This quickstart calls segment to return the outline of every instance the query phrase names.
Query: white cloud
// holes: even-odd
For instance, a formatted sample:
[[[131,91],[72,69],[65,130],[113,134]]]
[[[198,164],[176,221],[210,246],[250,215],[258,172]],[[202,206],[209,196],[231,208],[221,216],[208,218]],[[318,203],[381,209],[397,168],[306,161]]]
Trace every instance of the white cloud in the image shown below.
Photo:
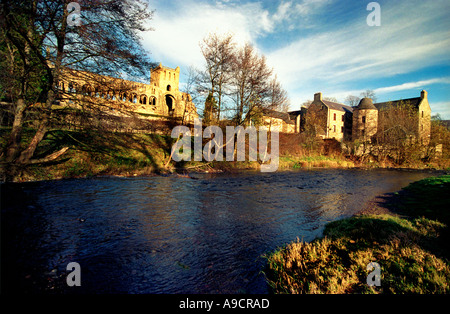
[[[409,3],[394,2],[389,8],[386,4],[382,8],[382,27],[367,27],[365,11],[361,16],[356,16],[354,21],[329,32],[316,33],[296,40],[287,45],[268,54],[268,60],[273,65],[278,76],[297,104],[312,97],[313,93],[318,91],[349,90],[348,86],[360,86],[360,82],[412,72],[450,60],[449,48],[450,44],[450,34],[445,7],[450,7],[447,1],[437,3]],[[413,19],[408,13],[409,9],[412,12],[421,12],[420,16],[414,14]],[[410,88],[409,85],[394,87],[390,89]],[[372,89],[378,88],[374,85],[365,87]]]
[[[440,102],[430,102],[430,106],[432,111],[432,114],[439,113],[442,119],[445,120],[450,120],[450,101],[444,101]]]
[[[378,88],[373,91],[377,94],[393,92],[405,90],[408,90],[420,88],[424,88],[427,86],[434,84],[450,84],[450,78],[434,78],[436,79],[423,80],[421,81],[404,83],[399,85],[392,86],[379,88]]]
[[[223,2],[215,5],[192,1],[183,1],[174,6],[175,12],[162,7],[157,9],[154,17],[150,24],[155,30],[144,35],[144,43],[156,61],[167,62],[179,65],[201,65],[203,61],[200,50],[199,44],[204,37],[213,32],[220,33],[233,33],[236,43],[254,42],[257,37],[263,33],[272,31],[273,25],[268,12],[262,8],[260,3],[249,3],[241,6],[237,9],[234,5],[229,5]]]
[[[267,56],[268,63],[273,66],[278,78],[291,97],[292,110],[297,109],[304,100],[312,98],[315,92],[322,91],[325,96],[335,97],[342,101],[349,94],[359,95],[366,88],[373,89],[380,94],[416,88],[421,85],[437,84],[440,79],[424,80],[420,77],[411,77],[410,82],[387,86],[371,85],[372,79],[378,79],[412,72],[450,60],[450,23],[446,15],[450,7],[448,0],[437,0],[430,2],[415,0],[382,3],[381,27],[369,27],[366,23],[367,12],[365,6],[361,4],[361,10],[344,23],[335,23],[333,27],[321,32],[302,32],[310,21],[315,23],[314,14],[320,14],[326,17],[333,6],[327,6],[332,0],[280,1],[272,13],[259,2],[246,2],[229,0],[215,1],[172,0],[169,8],[164,1],[157,1],[154,19],[150,23],[155,30],[145,35],[145,46],[151,51],[153,60],[172,67],[180,66],[184,72],[189,65],[202,66],[203,60],[199,47],[200,42],[209,32],[226,33],[233,33],[238,44],[250,41],[257,47],[260,40],[270,41],[271,36],[283,36],[285,31],[293,27],[299,31],[297,37],[290,38],[289,45],[277,47],[272,46],[270,52],[260,51]],[[359,2],[345,2],[349,6],[359,6]]]

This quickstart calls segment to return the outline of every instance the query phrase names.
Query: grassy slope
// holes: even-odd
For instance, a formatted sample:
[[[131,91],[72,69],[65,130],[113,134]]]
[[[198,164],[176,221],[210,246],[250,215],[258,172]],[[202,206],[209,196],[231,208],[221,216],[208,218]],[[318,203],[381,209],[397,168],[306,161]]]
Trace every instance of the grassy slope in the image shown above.
[[[65,146],[69,146],[70,150],[56,161],[50,164],[29,166],[21,171],[16,181],[61,179],[62,178],[85,177],[99,175],[123,175],[128,176],[161,173],[184,172],[193,170],[228,171],[247,169],[259,169],[260,165],[258,162],[215,162],[210,163],[204,162],[167,162],[170,156],[171,148],[176,141],[167,135],[119,133],[91,131],[87,130],[81,131],[54,130],[47,133],[35,154],[35,158],[43,157]],[[352,162],[347,160],[342,156],[319,156],[312,154],[285,154],[281,151],[279,169],[286,169],[316,167],[340,167],[345,168],[355,166]],[[8,129],[1,129],[0,134],[0,144],[5,146],[8,133]],[[30,130],[24,134],[25,144],[31,139],[34,131]]]
[[[447,176],[426,179],[413,183],[404,189],[387,204],[392,213],[385,215],[362,215],[330,223],[325,228],[324,237],[309,243],[297,241],[267,256],[268,262],[265,272],[269,283],[276,293],[450,293],[450,257],[448,245],[449,238],[449,208],[450,176]],[[369,287],[366,282],[369,272],[367,265],[371,262],[377,262],[381,267],[381,287]]]

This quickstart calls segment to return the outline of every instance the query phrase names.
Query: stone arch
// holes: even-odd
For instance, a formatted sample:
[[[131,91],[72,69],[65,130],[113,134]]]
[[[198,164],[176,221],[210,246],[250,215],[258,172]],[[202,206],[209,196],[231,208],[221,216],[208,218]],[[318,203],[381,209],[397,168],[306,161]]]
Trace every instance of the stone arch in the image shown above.
[[[149,104],[153,106],[156,106],[157,101],[156,97],[152,96],[150,99]]]
[[[175,99],[172,95],[168,94],[165,97],[165,101],[167,108],[169,116],[173,116],[174,114],[175,107],[176,103]]]
[[[77,84],[73,82],[69,82],[68,87],[68,92],[71,93],[76,93],[77,91]]]
[[[89,96],[93,96],[94,92],[94,89],[88,84],[84,84],[81,89],[81,91],[82,95]]]
[[[142,94],[139,99],[139,103],[142,104],[146,105],[147,103],[147,95],[143,94]]]

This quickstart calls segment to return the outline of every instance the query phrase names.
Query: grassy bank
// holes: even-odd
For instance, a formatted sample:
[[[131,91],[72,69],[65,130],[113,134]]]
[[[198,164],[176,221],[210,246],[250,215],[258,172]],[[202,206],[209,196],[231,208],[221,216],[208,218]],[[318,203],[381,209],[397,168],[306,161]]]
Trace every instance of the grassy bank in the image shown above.
[[[187,162],[169,162],[171,149],[176,140],[167,135],[132,133],[124,133],[104,132],[85,130],[79,131],[53,130],[48,132],[36,151],[35,158],[41,158],[66,146],[70,149],[57,160],[51,163],[28,166],[18,169],[15,181],[28,181],[86,177],[104,175],[134,176],[167,173],[184,173],[193,171],[206,172],[250,170],[256,170],[260,169],[260,163],[247,161],[239,162],[197,162],[193,161]],[[354,163],[341,156],[323,156],[313,153],[285,154],[281,152],[279,166],[280,170],[317,167],[328,168],[344,168],[353,167]],[[4,147],[8,137],[9,129],[0,129],[0,145]],[[34,130],[24,130],[24,148],[34,135]]]
[[[171,149],[176,140],[167,135],[132,133],[118,133],[87,129],[78,131],[54,130],[48,132],[36,151],[35,158],[41,158],[64,147],[69,147],[68,151],[57,160],[46,164],[40,164],[19,168],[15,175],[15,181],[28,181],[86,177],[102,175],[135,176],[168,173],[205,172],[229,172],[245,170],[260,170],[260,163],[247,161],[237,162],[216,161],[210,162],[179,162],[169,161]],[[396,167],[392,164],[368,163],[362,163],[352,160],[341,153],[319,146],[313,149],[306,145],[299,134],[284,135],[280,136],[280,147],[279,170],[318,168],[351,168],[355,167],[374,168]],[[0,146],[5,147],[9,132],[9,128],[2,128],[0,132]],[[25,148],[34,134],[34,130],[25,130],[23,144]],[[422,164],[412,167],[418,169],[429,168],[436,168],[432,165]],[[0,167],[6,166],[0,160]]]
[[[275,293],[418,293],[422,294],[439,293],[450,293],[450,257],[448,244],[450,239],[448,226],[450,222],[449,209],[450,175],[440,177],[430,178],[413,183],[392,197],[385,203],[380,205],[389,210],[389,214],[373,215],[362,214],[346,219],[329,223],[324,230],[324,236],[309,243],[297,241],[267,256],[267,266],[265,273],[269,283]],[[372,270],[367,270],[367,265],[371,262],[377,262],[381,268],[381,287],[370,287],[367,283],[367,277]]]

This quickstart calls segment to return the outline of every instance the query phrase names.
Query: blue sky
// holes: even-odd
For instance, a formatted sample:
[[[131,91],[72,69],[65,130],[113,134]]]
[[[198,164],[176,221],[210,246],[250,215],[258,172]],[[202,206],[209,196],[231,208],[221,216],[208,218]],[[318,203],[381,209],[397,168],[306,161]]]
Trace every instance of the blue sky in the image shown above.
[[[403,0],[377,1],[381,9],[381,26],[368,26],[366,20],[371,11],[367,11],[367,4],[372,1],[352,0],[298,0],[246,1],[224,0],[220,1],[194,0],[149,0],[150,7],[156,11],[150,25],[154,30],[143,35],[144,45],[150,51],[152,60],[173,68],[180,66],[183,78],[190,66],[201,68],[203,64],[199,43],[209,33],[233,33],[238,45],[249,41],[265,56],[290,98],[290,110],[298,110],[304,101],[313,99],[313,94],[320,91],[325,96],[334,97],[341,103],[349,94],[357,96],[366,89],[374,90],[379,102],[420,96],[421,89],[427,90],[432,114],[439,113],[443,119],[450,119],[450,0]]]

